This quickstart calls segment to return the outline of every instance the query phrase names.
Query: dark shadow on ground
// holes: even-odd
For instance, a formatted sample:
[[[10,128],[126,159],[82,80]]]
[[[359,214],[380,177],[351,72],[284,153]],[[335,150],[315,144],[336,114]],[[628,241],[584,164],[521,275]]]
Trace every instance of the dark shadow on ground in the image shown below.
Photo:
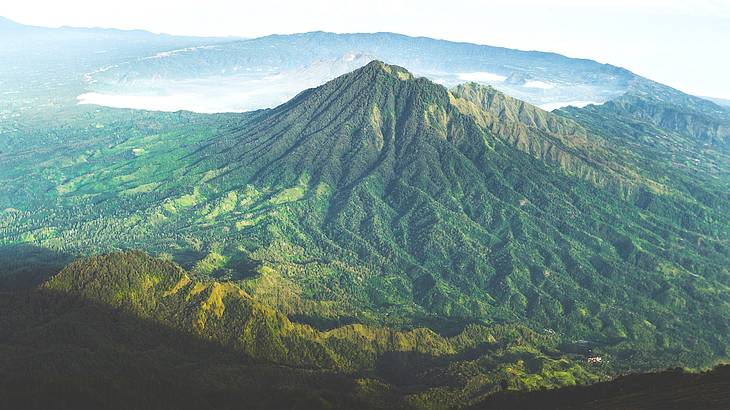
[[[544,410],[556,409],[565,410],[581,410],[585,409],[602,410],[685,410],[689,409],[704,410],[723,410],[730,409],[730,364],[704,373],[685,373],[680,369],[648,374],[637,374],[620,377],[612,381],[587,386],[571,387],[545,391],[525,392],[505,391],[496,393],[477,405],[471,409],[505,409]]]
[[[58,272],[74,258],[70,255],[45,248],[27,244],[17,244],[13,245],[0,246],[0,290],[9,290],[28,289],[36,287],[50,277]]]
[[[301,369],[257,363],[239,352],[93,301],[70,295],[42,290],[0,291],[0,408],[7,409],[233,409],[291,409],[366,408],[371,406],[366,397],[355,397],[355,379],[337,373]]]

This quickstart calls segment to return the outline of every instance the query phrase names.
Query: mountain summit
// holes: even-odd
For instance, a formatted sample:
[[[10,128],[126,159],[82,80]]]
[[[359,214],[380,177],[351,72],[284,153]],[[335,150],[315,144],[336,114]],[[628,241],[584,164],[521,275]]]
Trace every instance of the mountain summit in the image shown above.
[[[305,172],[315,183],[321,182],[336,188],[347,187],[376,175],[384,183],[391,182],[401,163],[422,162],[424,155],[436,155],[435,151],[452,148],[464,138],[476,137],[475,133],[464,133],[462,127],[475,125],[450,104],[447,90],[425,79],[416,78],[403,68],[374,61],[360,69],[331,81],[320,87],[305,91],[287,103],[263,114],[254,125],[236,139],[219,141],[218,155],[236,156],[229,174],[237,181],[250,176],[245,173],[256,170],[257,183],[273,182],[278,177],[298,177]],[[478,141],[471,141],[477,145],[483,144],[480,136]],[[269,138],[272,132],[276,133],[276,139]]]

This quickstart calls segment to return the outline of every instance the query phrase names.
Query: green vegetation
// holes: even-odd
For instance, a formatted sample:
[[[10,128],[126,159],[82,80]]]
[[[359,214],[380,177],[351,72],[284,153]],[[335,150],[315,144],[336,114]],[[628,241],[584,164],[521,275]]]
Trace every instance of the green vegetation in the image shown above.
[[[24,150],[8,145],[0,172],[0,245],[33,246],[73,255],[99,254],[122,249],[141,249],[169,260],[152,259],[141,253],[115,254],[76,261],[44,285],[47,291],[72,293],[120,308],[136,316],[224,346],[259,361],[360,377],[362,390],[394,393],[412,407],[436,407],[469,402],[500,389],[535,389],[590,382],[612,374],[677,366],[705,367],[728,357],[730,312],[730,160],[727,156],[725,115],[660,88],[637,100],[630,96],[613,104],[550,113],[472,83],[448,90],[397,67],[376,62],[303,93],[280,107],[247,114],[212,115],[143,113],[109,110],[72,117],[67,145],[57,150],[45,150],[31,131],[14,131],[13,141],[29,141]],[[672,118],[703,118],[679,122],[648,112],[683,110]],[[588,356],[601,356],[601,364],[587,363]]]
[[[63,293],[35,290],[22,292],[0,292],[0,324],[3,330],[0,340],[0,408],[77,410],[86,408],[107,409],[153,408],[158,409],[238,409],[243,405],[259,409],[308,408],[386,408],[385,403],[398,403],[399,398],[369,379],[357,379],[332,372],[262,364],[239,352],[108,306]]]
[[[467,406],[478,408],[585,408],[615,408],[630,404],[640,409],[702,401],[708,409],[723,408],[727,383],[726,368],[693,375],[672,372],[624,377],[614,381],[570,389],[544,390],[562,386],[596,382],[601,365],[579,365],[567,357],[558,357],[555,335],[540,335],[520,325],[468,326],[453,336],[443,337],[423,328],[400,332],[373,326],[347,325],[324,331],[289,321],[286,317],[252,299],[247,293],[229,282],[197,281],[176,264],[137,252],[123,252],[77,260],[35,290],[0,293],[0,307],[5,313],[0,320],[5,335],[0,341],[0,402],[5,406],[76,408],[94,403],[104,408],[154,407],[159,408],[239,408],[242,399],[261,408],[299,407],[306,408],[449,408]]]
[[[129,325],[144,328],[154,325],[177,332],[192,340],[203,340],[259,363],[305,369],[320,375],[336,374],[355,383],[375,385],[377,391],[367,393],[369,403],[377,403],[377,395],[396,397],[406,407],[449,407],[456,403],[465,404],[501,388],[538,389],[593,382],[601,379],[594,369],[589,369],[558,353],[558,338],[553,335],[540,335],[520,325],[466,326],[457,334],[446,338],[426,328],[397,331],[381,327],[356,324],[344,325],[324,331],[290,321],[287,317],[259,302],[231,282],[197,281],[173,262],[154,258],[140,252],[125,252],[76,260],[43,284],[40,290],[24,298],[13,296],[6,306],[14,314],[8,317],[11,340],[24,335],[27,329],[37,325],[33,316],[30,325],[15,317],[33,311],[36,298],[56,300],[59,317],[68,314],[95,316],[76,318],[84,322],[97,318],[92,312],[77,312],[64,305],[63,298],[78,298],[116,309],[137,319],[148,321],[150,325]],[[78,324],[85,331],[99,332],[98,337],[109,337],[110,330],[101,323],[87,329]],[[18,349],[14,342],[5,348]],[[133,327],[124,331],[137,332]]]

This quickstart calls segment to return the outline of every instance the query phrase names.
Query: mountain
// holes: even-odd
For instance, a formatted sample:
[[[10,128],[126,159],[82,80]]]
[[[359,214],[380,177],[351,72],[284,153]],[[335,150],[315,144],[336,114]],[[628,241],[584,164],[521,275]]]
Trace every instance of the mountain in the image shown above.
[[[634,91],[600,106],[590,106],[579,109],[569,107],[560,110],[560,114],[579,122],[592,134],[606,141],[617,160],[630,165],[634,175],[646,181],[645,188],[637,193],[636,202],[640,207],[660,213],[692,230],[696,230],[692,225],[699,220],[718,221],[727,219],[727,210],[722,204],[728,200],[727,181],[728,164],[730,160],[727,149],[730,121],[727,112],[717,105],[660,85],[654,85],[641,91]],[[670,205],[667,200],[677,204]]]
[[[100,128],[88,125],[97,142],[56,155],[30,152],[6,170],[0,198],[0,241],[6,244],[26,243],[75,254],[108,252],[117,249],[142,249],[179,261],[197,277],[235,283],[242,291],[296,323],[326,330],[348,323],[402,329],[418,327],[446,334],[470,325],[524,325],[543,335],[555,335],[560,350],[584,362],[590,354],[606,358],[599,371],[610,374],[678,365],[705,366],[727,357],[728,292],[728,210],[720,205],[727,196],[726,177],[698,168],[695,173],[661,162],[655,140],[638,141],[623,132],[636,129],[618,117],[601,117],[604,127],[594,130],[598,120],[583,121],[594,109],[546,111],[473,83],[450,90],[397,66],[375,62],[301,94],[274,109],[250,113],[207,116],[147,113],[115,122]],[[673,135],[687,155],[699,153],[680,127]],[[703,156],[723,154],[721,146],[705,146]],[[637,124],[657,130],[655,123],[637,116]],[[729,162],[718,156],[717,169],[726,170]],[[32,163],[46,163],[44,170],[26,168]]]
[[[625,194],[635,188],[631,169],[623,165],[609,149],[606,142],[571,119],[546,111],[502,93],[491,87],[473,83],[464,83],[450,90],[451,102],[463,112],[475,118],[478,124],[518,149],[531,155],[551,165],[559,166],[565,171],[602,187],[611,189]]]
[[[124,91],[119,95],[116,87],[109,88],[96,80],[97,74],[89,76],[88,81],[94,83],[91,87],[95,90],[78,96],[80,103],[128,108],[151,109],[166,111],[177,111],[183,109],[196,112],[211,113],[231,111],[237,112],[248,111],[264,107],[273,107],[285,102],[304,89],[317,86],[333,78],[352,71],[369,63],[374,58],[361,54],[347,54],[338,58],[318,60],[290,70],[269,74],[262,78],[260,72],[245,73],[235,69],[238,74],[220,75],[211,76],[204,73],[191,73],[196,79],[174,79],[162,78],[158,75],[148,78],[125,78],[125,86],[144,91],[144,96],[127,95]],[[201,54],[215,46],[201,46],[191,48],[159,53],[146,59],[166,59],[175,54]]]
[[[87,52],[92,53],[99,51],[94,47],[102,44],[122,50],[132,42],[140,43],[147,42],[154,42],[171,44],[194,40],[203,41],[220,41],[220,39],[212,38],[202,38],[157,34],[142,30],[127,30],[104,28],[69,27],[65,26],[56,28],[26,25],[14,21],[4,17],[0,16],[0,33],[8,36],[4,38],[2,52],[17,51],[23,50],[38,53],[43,45],[57,45],[74,41],[84,41],[86,46],[90,46]],[[12,33],[15,37],[9,37]]]
[[[9,32],[19,30],[24,26],[4,17],[0,16],[0,32]]]
[[[0,164],[0,408],[238,408],[454,408],[579,408],[724,407],[725,366],[706,373],[653,372],[670,367],[709,368],[730,357],[730,112],[719,104],[683,93],[616,67],[555,55],[396,35],[311,33],[244,40],[187,38],[124,30],[30,27],[0,18]],[[97,105],[161,109],[168,112],[105,108]]]
[[[22,292],[0,292],[2,336],[0,340],[0,404],[3,408],[108,409],[235,409],[244,404],[259,409],[290,407],[305,408],[378,408],[375,394],[370,395],[367,402],[357,395],[360,388],[354,379],[341,374],[260,363],[242,353],[196,336],[167,327],[118,308],[77,296],[45,289]],[[111,285],[124,279],[112,275],[104,278]]]
[[[718,105],[725,107],[730,107],[730,100],[726,99],[715,98],[709,97],[701,97],[703,98],[712,102],[713,102]]]
[[[181,48],[200,43],[211,44],[220,43],[226,39],[177,36],[153,33],[141,30],[122,30],[118,29],[63,27],[54,28],[24,25],[0,16],[0,35],[3,41],[0,45],[0,56],[6,58],[10,57],[37,60],[45,58],[55,65],[66,63],[66,69],[72,69],[74,65],[68,65],[66,58],[71,56],[99,64],[94,58],[104,57],[116,59],[121,62],[134,56],[144,56],[156,50],[162,51],[177,47]],[[16,61],[9,67],[3,67],[3,73],[17,65],[38,70],[44,68],[28,65],[29,61]]]
[[[629,118],[648,122],[659,128],[675,133],[688,136],[704,144],[717,144],[726,145],[730,136],[730,112],[714,103],[695,97],[689,96],[663,86],[656,84],[647,89],[630,92],[601,106],[594,106],[589,109],[601,113],[612,113],[622,118]]]
[[[186,37],[152,33],[140,30],[120,30],[116,29],[63,27],[53,28],[23,25],[4,18],[0,19],[0,71],[0,121],[3,125],[18,122],[21,126],[45,121],[47,116],[53,118],[65,118],[76,109],[77,96],[84,93],[86,81],[91,75],[129,61],[157,54],[162,52],[223,43],[232,39]]]

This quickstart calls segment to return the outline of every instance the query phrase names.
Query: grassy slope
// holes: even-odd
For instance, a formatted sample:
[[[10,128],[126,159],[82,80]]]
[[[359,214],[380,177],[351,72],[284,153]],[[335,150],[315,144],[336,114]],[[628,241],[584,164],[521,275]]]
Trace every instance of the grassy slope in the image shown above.
[[[0,318],[3,331],[0,340],[0,407],[31,409],[144,409],[185,409],[290,408],[378,408],[376,394],[359,394],[368,387],[359,385],[351,378],[329,372],[259,364],[239,352],[98,303],[61,293],[32,291],[12,293],[3,292],[0,304],[4,313]],[[384,388],[385,397],[395,401]]]

